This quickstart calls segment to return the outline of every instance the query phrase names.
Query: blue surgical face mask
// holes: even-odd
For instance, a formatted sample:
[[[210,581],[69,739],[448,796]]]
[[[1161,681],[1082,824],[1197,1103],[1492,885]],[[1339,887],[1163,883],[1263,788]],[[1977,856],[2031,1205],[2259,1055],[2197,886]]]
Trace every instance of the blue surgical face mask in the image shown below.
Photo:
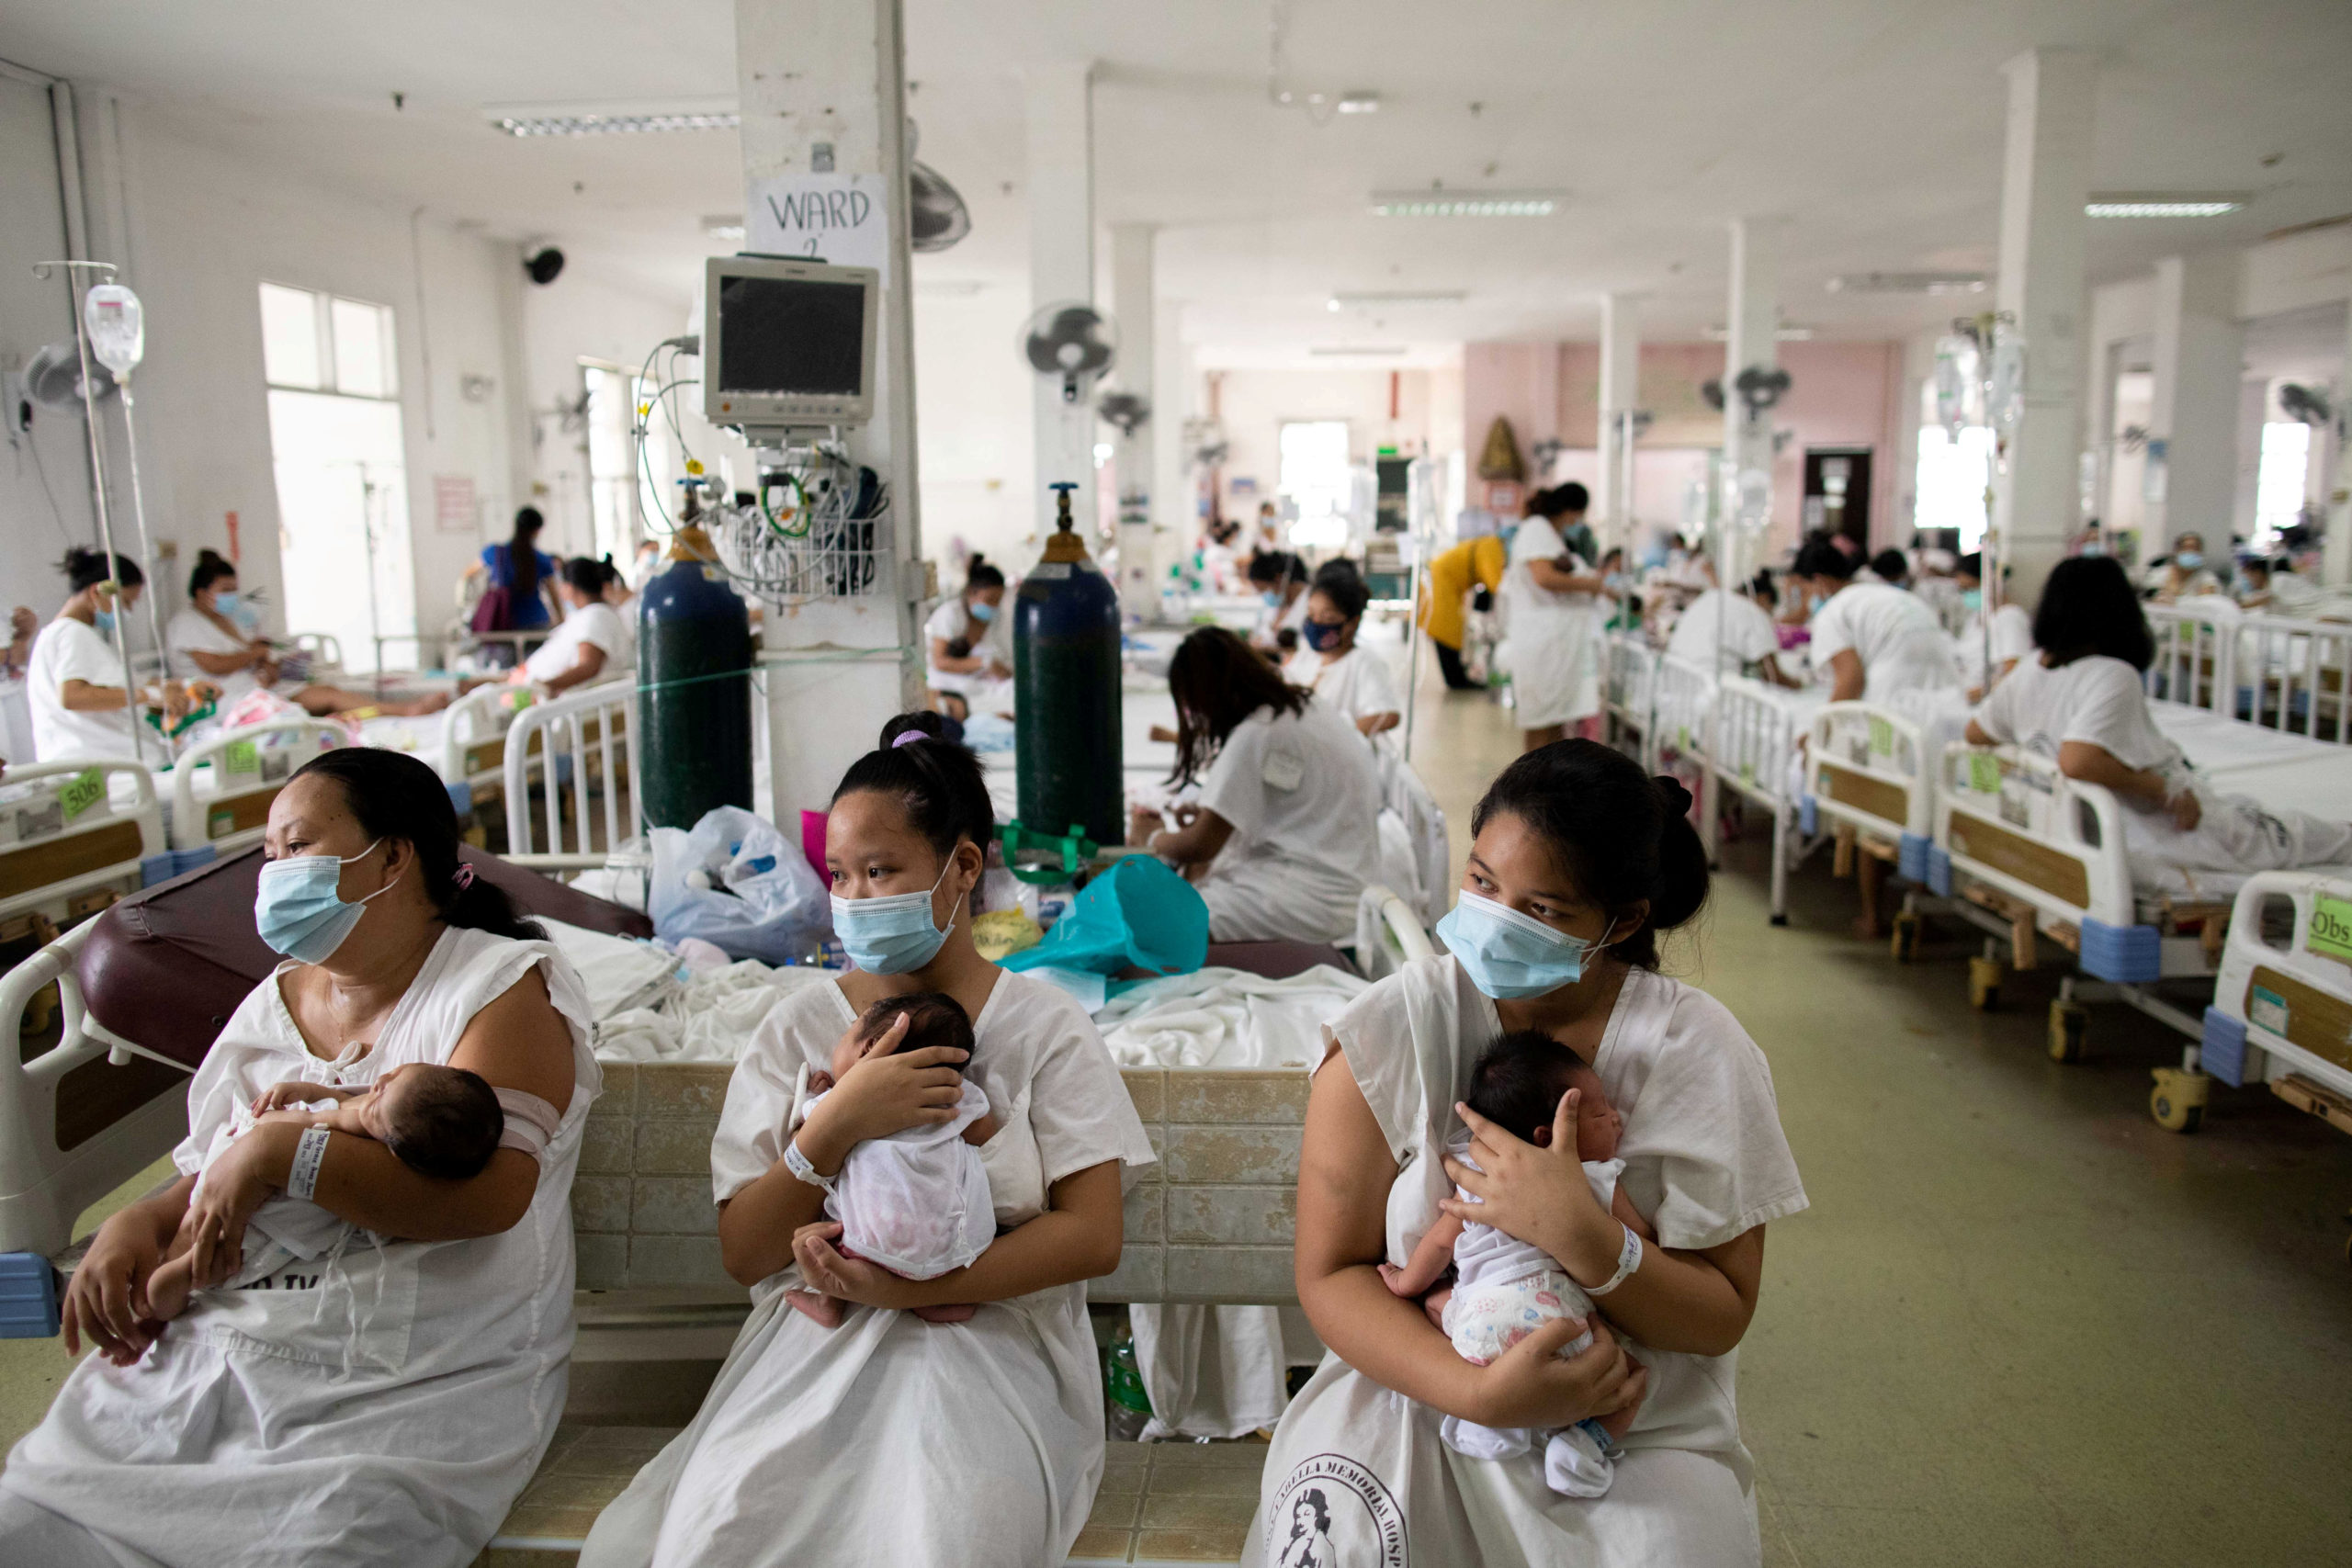
[[[1345,631],[1345,625],[1338,623],[1325,623],[1309,620],[1302,626],[1302,637],[1310,649],[1319,652],[1328,652],[1339,649]]]
[[[952,855],[930,891],[852,899],[834,895],[831,900],[834,934],[860,970],[876,975],[902,975],[922,968],[938,953],[955,922],[952,912],[947,929],[934,924],[933,901],[955,863]]]
[[[994,621],[997,615],[997,606],[984,602],[974,601],[967,605],[967,612],[973,619],[984,625]]]
[[[2174,558],[2177,565],[2183,570],[2192,572],[2201,569],[2205,560],[2200,552],[2187,551],[2177,554]]]
[[[1826,597],[1818,593],[1809,593],[1807,597],[1807,612],[1809,615],[1817,613],[1827,602]]]
[[[1282,607],[1283,602],[1282,594],[1276,591],[1268,590],[1261,593],[1261,604],[1267,608],[1275,609]]]
[[[103,636],[112,636],[116,624],[116,614],[111,608],[95,610],[93,614],[93,627]]]
[[[2086,542],[2080,547],[2079,554],[2086,558],[2097,558],[2103,557],[2108,553],[2104,543],[2094,540]]]
[[[1502,903],[1465,890],[1460,893],[1454,908],[1439,921],[1435,930],[1478,990],[1492,999],[1522,999],[1544,995],[1580,980],[1587,953],[1605,944],[1614,922],[1599,942],[1589,942],[1558,931]]]
[[[235,591],[220,591],[215,594],[214,606],[217,613],[227,617],[235,617],[241,604],[241,595]]]
[[[1983,593],[1981,590],[1964,590],[1962,596],[1964,608],[1971,612],[1981,611],[1983,601]]]
[[[397,884],[398,878],[356,902],[342,900],[338,889],[342,866],[363,859],[380,846],[380,839],[356,856],[340,859],[332,855],[304,855],[267,862],[260,871],[255,904],[257,933],[270,949],[304,964],[321,964],[337,951],[362,918],[365,904]]]

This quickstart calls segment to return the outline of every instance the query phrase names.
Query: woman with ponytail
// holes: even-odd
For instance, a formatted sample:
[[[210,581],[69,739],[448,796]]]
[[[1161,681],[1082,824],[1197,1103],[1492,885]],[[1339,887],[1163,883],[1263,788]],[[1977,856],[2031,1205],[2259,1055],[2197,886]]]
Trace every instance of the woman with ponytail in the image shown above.
[[[179,1179],[104,1222],[68,1288],[62,1313],[66,1350],[97,1349],[72,1371],[43,1423],[16,1447],[0,1479],[0,1563],[458,1568],[480,1553],[532,1474],[563,1407],[573,1324],[571,1188],[600,1073],[590,1049],[588,999],[577,973],[492,884],[460,859],[455,810],[429,766],[400,751],[356,747],[331,750],[298,771],[272,802],[254,913],[259,936],[287,959],[231,1015],[188,1088],[188,1137],[174,1153]],[[488,1165],[464,1179],[421,1175],[372,1138],[250,1119],[255,1097],[288,1080],[366,1088],[418,1063],[469,1070],[497,1091],[504,1133]],[[243,1271],[246,1219],[277,1192],[307,1199],[369,1235],[319,1259],[252,1279]],[[145,1312],[146,1282],[175,1236],[187,1236],[200,1284],[193,1306],[166,1327]]]
[[[996,968],[973,944],[971,904],[995,825],[981,763],[931,712],[898,716],[841,781],[825,825],[834,927],[856,970],[789,991],[764,1017],[733,1073],[711,1156],[721,1262],[752,1293],[752,1310],[699,1415],[597,1519],[580,1568],[1033,1568],[1064,1562],[1088,1517],[1105,1458],[1102,1392],[1083,1282],[1116,1268],[1123,1240],[1122,1172],[1155,1157],[1108,1051],[1080,1004],[1047,982]],[[844,1250],[833,1182],[860,1144],[951,1121],[967,1084],[982,1089],[1001,1129],[981,1146],[998,1235],[969,1265],[916,1281]],[[922,995],[964,1011],[973,1046],[903,1048],[898,1025],[861,1046],[860,1016],[896,998]],[[786,1293],[801,1287],[837,1298],[848,1310],[833,1327],[787,1308]],[[809,1102],[797,1087],[841,1053],[859,1053],[831,1089]],[[942,1305],[968,1309],[955,1322],[918,1314]]]
[[[1755,1564],[1760,1560],[1750,1460],[1738,1437],[1733,1357],[1758,1302],[1765,1224],[1806,1207],[1762,1054],[1721,1003],[1659,971],[1659,936],[1690,924],[1706,902],[1709,874],[1683,787],[1590,740],[1562,740],[1525,754],[1497,779],[1478,807],[1458,906],[1438,927],[1451,953],[1409,965],[1364,994],[1326,1030],[1327,1053],[1311,1083],[1297,1201],[1295,1269],[1302,1305],[1334,1354],[1292,1403],[1272,1438],[1259,1519],[1288,1521],[1298,1499],[1345,1476],[1352,1508],[1333,1513],[1335,1561],[1589,1564]],[[1462,1359],[1417,1303],[1391,1295],[1379,1266],[1404,1263],[1441,1213],[1472,1217],[1551,1255],[1606,1311],[1587,1350],[1561,1359],[1579,1324],[1552,1321],[1483,1368]],[[1577,1162],[1577,1092],[1564,1096],[1550,1145],[1529,1145],[1459,1104],[1479,1055],[1506,1033],[1536,1029],[1593,1068],[1623,1121],[1620,1188],[1657,1232],[1647,1243],[1601,1207]],[[1545,1487],[1537,1461],[1467,1458],[1441,1440],[1446,1416],[1498,1428],[1551,1428],[1635,1407],[1608,1494],[1573,1500]],[[1467,1128],[1471,1164],[1446,1156],[1447,1140]]]

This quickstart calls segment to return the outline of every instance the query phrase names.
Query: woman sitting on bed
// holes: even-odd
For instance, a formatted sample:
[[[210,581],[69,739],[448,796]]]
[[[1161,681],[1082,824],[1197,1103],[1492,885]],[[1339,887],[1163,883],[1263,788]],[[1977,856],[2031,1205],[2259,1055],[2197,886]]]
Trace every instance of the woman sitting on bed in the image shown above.
[[[2037,655],[2021,660],[1973,715],[1965,737],[1973,744],[2015,743],[2054,759],[2065,776],[2110,789],[2127,808],[2124,818],[2135,884],[2156,886],[2167,871],[2254,872],[2352,863],[2352,826],[2295,811],[2270,813],[2245,796],[2218,795],[2194,773],[2179,748],[2157,728],[2141,678],[2154,657],[2154,642],[2131,582],[2111,557],[2081,557],[2060,561],[2047,580],[2032,625]]]

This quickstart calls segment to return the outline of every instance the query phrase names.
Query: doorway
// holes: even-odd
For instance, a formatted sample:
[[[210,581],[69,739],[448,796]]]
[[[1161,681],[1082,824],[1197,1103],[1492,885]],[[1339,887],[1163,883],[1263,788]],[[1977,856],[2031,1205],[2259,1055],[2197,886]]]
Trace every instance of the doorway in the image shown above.
[[[1817,530],[1851,538],[1866,557],[1869,551],[1871,447],[1808,448],[1804,457],[1803,518],[1806,532]]]

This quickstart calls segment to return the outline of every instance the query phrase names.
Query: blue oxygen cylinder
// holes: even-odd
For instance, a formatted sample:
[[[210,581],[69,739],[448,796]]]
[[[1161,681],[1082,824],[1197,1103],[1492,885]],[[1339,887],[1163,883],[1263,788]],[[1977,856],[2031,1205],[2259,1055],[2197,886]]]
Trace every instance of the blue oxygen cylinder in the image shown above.
[[[752,741],[750,682],[752,655],[748,610],[716,562],[716,553],[703,529],[689,524],[677,531],[662,569],[641,591],[638,666],[639,798],[648,825],[688,829],[717,806],[752,807]]]
[[[1063,835],[1075,829],[1099,845],[1115,845],[1124,840],[1121,713],[1121,619],[1116,588],[1090,558],[1070,512],[1071,485],[1057,483],[1059,516],[1038,565],[1023,577],[1012,603],[1017,721],[1016,759],[1019,822],[1031,835]]]

